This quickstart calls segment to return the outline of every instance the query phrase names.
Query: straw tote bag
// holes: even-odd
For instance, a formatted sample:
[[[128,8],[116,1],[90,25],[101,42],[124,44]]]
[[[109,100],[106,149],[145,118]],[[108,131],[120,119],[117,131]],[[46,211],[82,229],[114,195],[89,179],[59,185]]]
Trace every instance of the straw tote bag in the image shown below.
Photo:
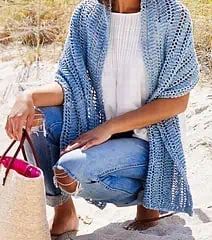
[[[44,187],[44,178],[41,169],[30,164],[25,160],[27,160],[24,148],[24,141],[27,139],[34,155],[38,167],[38,161],[30,138],[25,130],[23,130],[23,135],[19,145],[13,157],[7,156],[8,152],[14,145],[16,141],[13,141],[9,147],[0,159],[0,240],[50,240],[50,233],[46,216],[46,205]],[[17,155],[22,150],[25,161],[17,159]]]

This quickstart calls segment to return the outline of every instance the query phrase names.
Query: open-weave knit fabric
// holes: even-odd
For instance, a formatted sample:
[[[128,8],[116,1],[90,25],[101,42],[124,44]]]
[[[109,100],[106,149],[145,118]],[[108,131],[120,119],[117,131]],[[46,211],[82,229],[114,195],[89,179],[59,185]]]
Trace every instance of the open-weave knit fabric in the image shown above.
[[[69,32],[59,64],[58,70],[56,74],[56,81],[61,84],[64,90],[64,120],[61,138],[61,148],[63,148],[83,133],[94,128],[105,121],[105,116],[101,85],[101,76],[108,45],[110,26],[110,19],[111,7],[108,8],[97,0],[84,0],[76,7],[71,19]],[[141,49],[148,74],[150,97],[147,103],[159,98],[175,98],[189,93],[196,84],[198,80],[198,65],[193,42],[191,20],[188,12],[182,4],[175,0],[142,0],[141,7],[142,28],[141,33]],[[148,171],[145,188],[143,196],[143,203],[145,207],[165,211],[185,212],[192,215],[192,199],[186,175],[186,169],[185,158],[181,141],[179,121],[178,116],[176,116],[152,125],[148,127],[149,144],[150,150]]]

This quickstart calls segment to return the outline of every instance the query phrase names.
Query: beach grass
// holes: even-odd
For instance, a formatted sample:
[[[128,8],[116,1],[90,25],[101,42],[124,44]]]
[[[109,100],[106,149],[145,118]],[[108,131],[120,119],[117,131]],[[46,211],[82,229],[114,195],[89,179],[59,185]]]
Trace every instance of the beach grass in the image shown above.
[[[42,58],[42,47],[45,45],[53,45],[53,50],[60,49],[56,55],[56,59],[59,54],[61,48],[55,48],[55,46],[62,46],[64,42],[67,33],[70,16],[76,4],[81,1],[77,0],[0,0],[0,45],[8,45],[12,43],[16,43],[25,46],[30,46],[29,51],[25,52],[31,62],[35,61]],[[193,21],[194,35],[197,52],[202,71],[208,77],[212,71],[212,61],[211,57],[212,53],[212,0],[183,0],[183,2],[188,8],[190,10]]]
[[[212,0],[183,0],[184,3],[190,11],[193,22],[194,36],[195,43],[198,56],[199,62],[201,66],[202,81],[204,81],[212,83],[211,74],[212,76]]]

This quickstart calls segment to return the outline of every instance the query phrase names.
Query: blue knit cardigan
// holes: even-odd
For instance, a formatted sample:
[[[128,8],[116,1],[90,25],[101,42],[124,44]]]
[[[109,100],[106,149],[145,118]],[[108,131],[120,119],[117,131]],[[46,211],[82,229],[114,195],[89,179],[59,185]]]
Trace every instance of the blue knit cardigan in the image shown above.
[[[101,84],[101,76],[109,40],[111,6],[107,7],[97,0],[84,0],[76,7],[71,19],[69,33],[67,37],[56,75],[56,80],[62,87],[64,91],[64,112],[63,127],[61,137],[61,147],[62,149],[81,134],[89,130],[94,128],[105,121],[105,116]],[[149,79],[149,88],[150,96],[146,103],[161,98],[174,98],[182,96],[190,92],[198,81],[199,70],[193,43],[191,20],[187,9],[177,0],[142,0],[141,7],[141,20],[142,24],[140,37],[141,48]],[[192,198],[186,174],[186,166],[180,132],[179,119],[177,115],[168,119],[152,125],[148,126],[149,146],[149,161],[148,172],[144,192],[141,194],[144,206],[151,209],[157,209],[165,211],[185,212],[192,216]]]

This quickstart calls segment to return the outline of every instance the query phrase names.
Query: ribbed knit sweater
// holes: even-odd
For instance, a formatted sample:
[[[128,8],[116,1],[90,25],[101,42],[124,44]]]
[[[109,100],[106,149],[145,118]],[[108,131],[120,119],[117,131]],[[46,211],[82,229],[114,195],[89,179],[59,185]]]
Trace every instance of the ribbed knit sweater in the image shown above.
[[[141,12],[128,14],[118,13],[113,12],[111,15],[110,31],[109,44],[104,66],[102,77],[102,87],[105,111],[107,120],[138,108],[144,105],[149,96],[147,79],[147,75],[144,64],[142,53],[140,50],[140,40],[141,18]],[[135,130],[135,136],[148,140],[147,128]]]
[[[140,34],[142,26],[141,25],[141,12],[133,13],[122,13],[112,12],[110,25],[109,42],[102,75],[102,86],[105,112],[107,120],[133,110],[137,109],[145,104],[149,96],[149,89],[147,71],[146,71],[142,52],[140,48]],[[179,114],[181,137],[184,144],[185,142],[185,135],[186,129],[184,113]],[[148,141],[147,128],[134,129],[134,136]]]

